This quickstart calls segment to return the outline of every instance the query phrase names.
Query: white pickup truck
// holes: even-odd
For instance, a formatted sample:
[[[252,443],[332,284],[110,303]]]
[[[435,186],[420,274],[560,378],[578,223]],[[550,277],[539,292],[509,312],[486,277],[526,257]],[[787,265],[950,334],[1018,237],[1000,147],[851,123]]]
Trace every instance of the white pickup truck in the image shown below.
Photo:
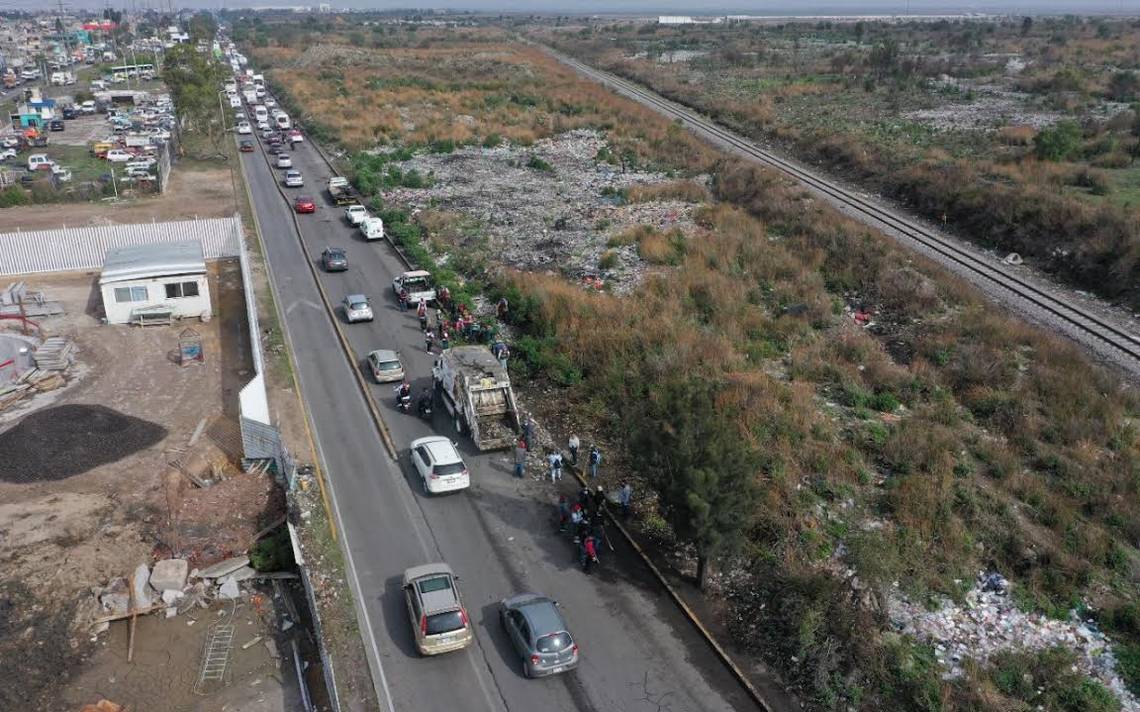
[[[398,297],[402,289],[406,289],[409,296],[409,303],[415,305],[421,300],[429,303],[435,300],[437,295],[435,290],[430,272],[424,270],[407,271],[393,280],[393,291]]]

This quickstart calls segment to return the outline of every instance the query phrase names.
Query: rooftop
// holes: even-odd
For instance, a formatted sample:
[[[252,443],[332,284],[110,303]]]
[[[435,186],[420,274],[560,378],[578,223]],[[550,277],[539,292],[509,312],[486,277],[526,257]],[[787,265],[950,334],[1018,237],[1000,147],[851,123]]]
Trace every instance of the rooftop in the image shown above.
[[[157,244],[139,245],[108,249],[100,279],[100,284],[177,275],[206,273],[206,266],[201,243],[196,241],[185,241]]]

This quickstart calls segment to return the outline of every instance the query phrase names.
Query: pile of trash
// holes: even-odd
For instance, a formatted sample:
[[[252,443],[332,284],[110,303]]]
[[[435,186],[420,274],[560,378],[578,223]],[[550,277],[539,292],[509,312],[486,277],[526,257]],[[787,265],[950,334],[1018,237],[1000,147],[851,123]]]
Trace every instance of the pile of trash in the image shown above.
[[[1023,613],[1009,595],[1011,583],[997,572],[980,572],[974,585],[960,604],[945,599],[937,610],[930,610],[920,602],[911,601],[897,590],[889,597],[887,608],[891,622],[898,631],[933,645],[938,662],[946,669],[945,678],[950,679],[963,675],[962,662],[968,658],[984,663],[997,653],[1016,650],[1032,651],[1061,646],[1075,652],[1079,670],[1102,683],[1120,699],[1123,712],[1140,712],[1140,700],[1130,693],[1116,671],[1117,664],[1108,640],[1092,620],[1082,620],[1074,610],[1067,621],[1048,618],[1038,613]]]
[[[618,294],[631,290],[647,271],[647,265],[638,258],[635,246],[616,249],[604,269],[598,264],[611,239],[634,226],[649,225],[665,232],[676,228],[689,235],[697,229],[692,216],[695,205],[677,200],[625,203],[623,192],[635,186],[649,186],[671,181],[666,174],[621,167],[600,159],[611,149],[603,136],[594,130],[578,129],[524,147],[506,142],[493,148],[465,147],[446,154],[423,153],[397,165],[404,173],[413,170],[432,179],[430,188],[393,188],[382,193],[385,203],[403,207],[414,213],[427,209],[458,212],[476,220],[486,230],[488,253],[506,265],[532,271],[556,270],[574,279],[603,277]]]

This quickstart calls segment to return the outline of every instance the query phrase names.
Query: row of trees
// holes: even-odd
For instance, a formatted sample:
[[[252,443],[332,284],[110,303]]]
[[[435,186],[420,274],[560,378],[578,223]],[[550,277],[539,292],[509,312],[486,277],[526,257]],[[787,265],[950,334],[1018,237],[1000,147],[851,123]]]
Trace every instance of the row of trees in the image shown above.
[[[209,50],[203,51],[198,50],[198,41],[211,42],[217,30],[216,23],[208,13],[200,13],[190,20],[188,31],[193,42],[176,45],[166,52],[163,63],[162,78],[170,90],[172,99],[183,127],[188,132],[204,134],[220,153],[222,139],[225,134],[224,113],[220,95],[222,84],[227,75],[226,68],[213,57]]]

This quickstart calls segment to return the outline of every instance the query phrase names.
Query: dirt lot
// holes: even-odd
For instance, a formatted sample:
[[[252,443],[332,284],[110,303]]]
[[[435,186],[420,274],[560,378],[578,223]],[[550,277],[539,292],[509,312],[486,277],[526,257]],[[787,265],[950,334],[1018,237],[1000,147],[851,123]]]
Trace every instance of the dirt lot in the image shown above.
[[[195,695],[186,681],[196,680],[207,622],[218,613],[201,609],[167,620],[157,616],[139,618],[134,663],[125,663],[127,623],[113,621],[105,633],[94,635],[89,623],[101,613],[91,590],[158,558],[186,557],[194,568],[246,550],[255,532],[283,514],[283,496],[269,475],[241,474],[234,464],[240,441],[235,441],[237,392],[251,374],[239,267],[235,261],[214,265],[210,280],[216,317],[209,322],[143,328],[100,325],[101,308],[92,273],[28,278],[29,285],[66,304],[67,314],[42,321],[46,333],[73,337],[79,348],[79,362],[66,387],[38,396],[0,415],[0,459],[12,464],[0,485],[0,672],[8,682],[0,696],[6,707],[29,709],[72,709],[103,696],[136,709],[220,709],[223,697]],[[237,607],[231,683],[220,693],[229,704],[277,701],[266,709],[283,709],[278,673],[268,650],[259,644],[243,651],[239,646],[267,630],[275,615],[271,593],[256,607],[250,599]],[[168,462],[193,455],[201,456],[227,479],[204,490],[168,477]],[[175,361],[179,333],[188,327],[201,334],[206,363],[181,368]]]
[[[221,163],[220,167],[176,167],[171,174],[171,189],[161,196],[141,198],[116,202],[111,201],[20,206],[0,209],[0,221],[4,226],[3,231],[23,231],[47,229],[65,226],[120,224],[173,220],[197,217],[220,217],[234,214],[235,206],[229,167]]]

